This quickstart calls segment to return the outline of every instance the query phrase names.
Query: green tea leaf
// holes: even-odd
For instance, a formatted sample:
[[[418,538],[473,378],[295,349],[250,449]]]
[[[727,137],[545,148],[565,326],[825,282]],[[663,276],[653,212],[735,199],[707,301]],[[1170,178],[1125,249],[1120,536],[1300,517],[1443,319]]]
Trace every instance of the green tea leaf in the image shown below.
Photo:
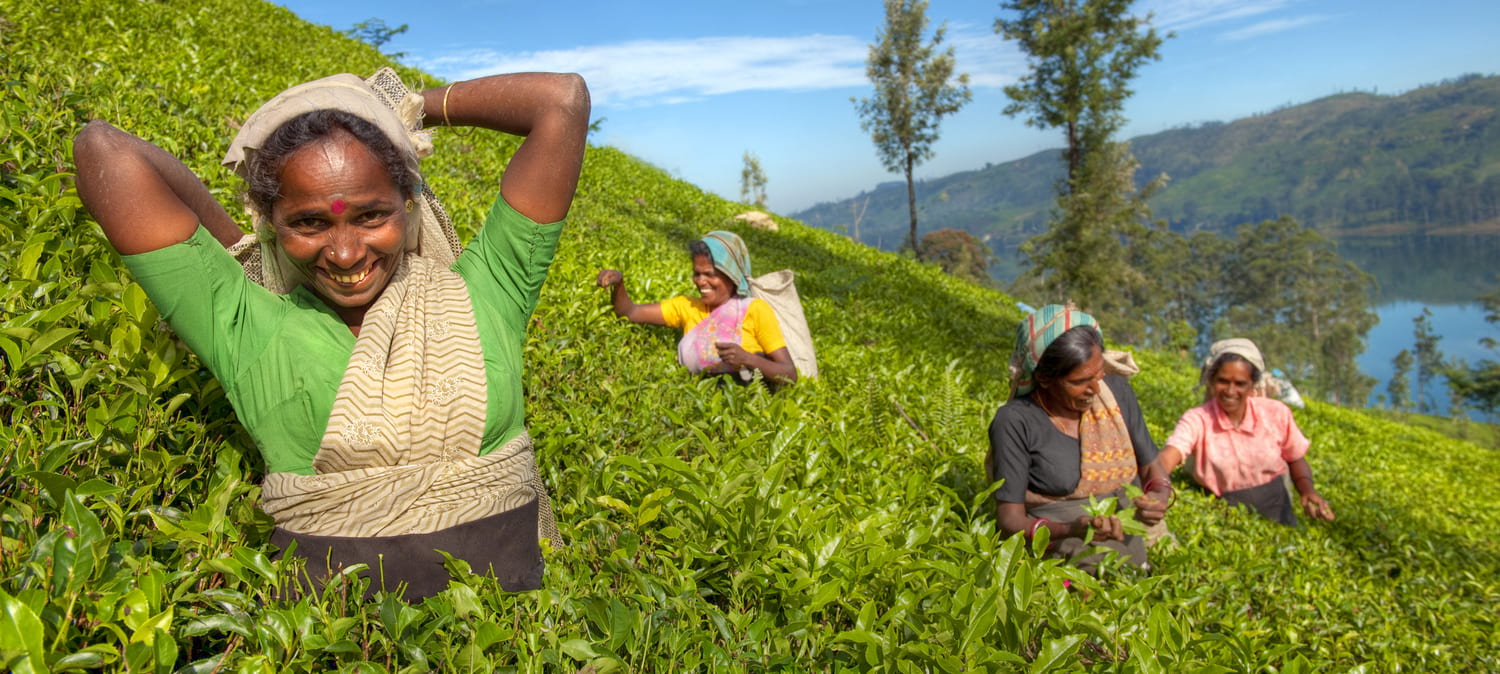
[[[40,619],[30,608],[4,591],[0,589],[0,656],[14,672],[31,672],[40,673],[48,671],[43,656],[45,652],[43,648],[44,631]]]

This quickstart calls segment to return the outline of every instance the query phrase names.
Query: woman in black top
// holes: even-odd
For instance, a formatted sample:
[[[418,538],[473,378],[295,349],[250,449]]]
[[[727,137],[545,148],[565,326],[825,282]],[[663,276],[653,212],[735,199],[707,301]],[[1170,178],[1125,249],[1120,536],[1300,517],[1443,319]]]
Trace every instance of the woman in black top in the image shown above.
[[[1070,308],[1050,304],[1022,320],[1011,365],[1012,393],[1007,403],[998,410],[991,425],[990,478],[1005,482],[996,492],[998,526],[1008,534],[1023,533],[1031,538],[1044,526],[1049,533],[1051,555],[1071,558],[1090,548],[1084,539],[1092,529],[1092,543],[1112,548],[1140,567],[1146,564],[1145,545],[1138,536],[1127,535],[1119,516],[1094,516],[1083,510],[1092,500],[1115,498],[1120,507],[1135,506],[1135,519],[1148,526],[1163,520],[1173,489],[1157,462],[1157,449],[1148,432],[1130,383],[1116,372],[1134,373],[1127,356],[1105,358],[1102,334],[1091,316]],[[1146,494],[1131,501],[1124,488],[1139,478]],[[1092,556],[1079,565],[1091,568],[1097,559]]]

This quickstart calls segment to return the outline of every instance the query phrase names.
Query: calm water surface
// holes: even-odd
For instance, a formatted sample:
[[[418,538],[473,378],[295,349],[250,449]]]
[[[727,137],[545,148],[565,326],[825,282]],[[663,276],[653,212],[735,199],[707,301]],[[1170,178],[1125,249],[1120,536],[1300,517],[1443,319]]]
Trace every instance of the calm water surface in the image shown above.
[[[1486,336],[1500,341],[1500,325],[1486,322],[1482,306],[1477,303],[1445,304],[1430,304],[1414,301],[1395,301],[1376,307],[1380,322],[1368,334],[1366,351],[1356,360],[1361,370],[1379,380],[1367,405],[1379,407],[1379,396],[1387,395],[1387,384],[1394,371],[1393,360],[1402,349],[1414,349],[1414,320],[1425,306],[1432,312],[1430,320],[1434,332],[1441,337],[1438,346],[1445,359],[1461,358],[1472,364],[1485,359],[1498,360],[1500,355],[1481,346],[1479,340]],[[1448,391],[1442,377],[1437,377],[1424,395],[1435,407],[1436,413],[1446,415],[1449,409]],[[1415,371],[1409,377],[1410,396],[1416,396]],[[1480,419],[1477,414],[1471,413],[1472,418]]]

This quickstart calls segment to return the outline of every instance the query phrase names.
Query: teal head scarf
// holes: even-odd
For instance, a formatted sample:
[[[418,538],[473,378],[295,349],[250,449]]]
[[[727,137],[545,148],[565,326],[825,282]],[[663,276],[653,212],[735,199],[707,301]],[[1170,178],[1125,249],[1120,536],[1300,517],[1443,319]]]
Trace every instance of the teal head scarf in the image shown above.
[[[736,294],[741,297],[752,297],[749,281],[752,273],[747,248],[739,236],[731,232],[723,231],[711,231],[702,238],[710,252],[713,266],[728,277],[736,285]]]
[[[1090,315],[1068,306],[1052,304],[1035,311],[1022,320],[1017,330],[1016,341],[1010,364],[1010,376],[1012,389],[1011,398],[1025,395],[1034,390],[1036,384],[1034,374],[1037,364],[1049,345],[1069,329],[1082,325],[1087,325],[1099,328],[1097,321]]]

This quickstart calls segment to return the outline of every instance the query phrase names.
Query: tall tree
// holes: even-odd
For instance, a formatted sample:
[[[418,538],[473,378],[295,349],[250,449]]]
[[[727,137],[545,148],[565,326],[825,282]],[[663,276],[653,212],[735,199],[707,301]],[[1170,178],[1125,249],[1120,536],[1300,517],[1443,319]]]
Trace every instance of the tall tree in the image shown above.
[[[1078,178],[1079,189],[1059,195],[1059,213],[1047,230],[1022,244],[1021,251],[1028,256],[1032,266],[1022,274],[1042,292],[1029,296],[1039,303],[1070,300],[1083,308],[1109,320],[1113,337],[1124,342],[1141,344],[1147,337],[1145,316],[1158,308],[1162,295],[1156,291],[1155,282],[1135,258],[1150,256],[1153,237],[1175,243],[1179,237],[1153,224],[1146,203],[1135,190],[1134,175],[1138,164],[1124,143],[1110,143],[1085,156],[1085,169]],[[1154,192],[1164,182],[1159,180],[1147,187]]]
[[[758,156],[746,149],[743,158],[744,164],[741,175],[741,201],[752,204],[763,211],[766,207],[766,192],[767,178],[761,166]]]
[[[1436,403],[1430,400],[1430,385],[1434,376],[1443,369],[1443,357],[1438,347],[1441,337],[1434,332],[1431,325],[1431,310],[1425,307],[1422,312],[1413,319],[1414,350],[1416,361],[1416,377],[1417,387],[1416,402],[1419,411],[1426,413],[1437,410]]]
[[[932,145],[938,140],[940,119],[957,111],[972,98],[966,73],[955,74],[955,58],[952,46],[939,52],[945,33],[945,24],[936,29],[930,42],[922,41],[927,27],[926,0],[885,0],[886,22],[870,48],[866,72],[875,89],[875,96],[856,101],[862,129],[871,134],[881,161],[887,170],[905,174],[911,225],[903,247],[916,252],[918,244],[918,225],[913,174],[915,167],[933,155]]]
[[[1408,411],[1410,404],[1409,396],[1410,392],[1410,374],[1415,360],[1410,350],[1402,349],[1393,360],[1393,373],[1387,387],[1390,402],[1393,409],[1400,411]]]
[[[1138,164],[1126,145],[1113,140],[1125,120],[1120,110],[1132,92],[1128,85],[1142,64],[1157,57],[1162,39],[1145,19],[1129,15],[1130,0],[1010,0],[1001,6],[1010,16],[996,19],[995,31],[1018,45],[1027,56],[1031,71],[1018,83],[1004,89],[1011,102],[1003,112],[1009,116],[1026,115],[1026,124],[1040,128],[1062,128],[1066,142],[1063,157],[1067,171],[1058,186],[1057,209],[1047,232],[1031,239],[1023,249],[1032,263],[1027,276],[1039,279],[1050,300],[1070,299],[1082,306],[1110,316],[1116,325],[1128,325],[1132,312],[1129,304],[1113,307],[1124,294],[1154,297],[1147,271],[1130,265],[1131,243],[1153,227],[1145,198],[1165,182],[1160,177],[1138,193],[1133,179]]]
[[[997,19],[994,30],[1007,39],[1016,40],[1031,66],[1029,74],[1018,83],[1004,88],[1012,101],[1003,112],[1008,115],[1030,114],[1025,123],[1042,129],[1063,128],[1067,143],[1064,154],[1067,165],[1067,180],[1070,185],[1079,177],[1088,154],[1110,142],[1125,120],[1121,113],[1125,100],[1134,93],[1127,86],[1143,63],[1159,58],[1158,49],[1163,39],[1148,25],[1151,17],[1137,18],[1128,13],[1133,0],[1011,0],[1002,4],[1002,9],[1014,13],[1014,17]]]

